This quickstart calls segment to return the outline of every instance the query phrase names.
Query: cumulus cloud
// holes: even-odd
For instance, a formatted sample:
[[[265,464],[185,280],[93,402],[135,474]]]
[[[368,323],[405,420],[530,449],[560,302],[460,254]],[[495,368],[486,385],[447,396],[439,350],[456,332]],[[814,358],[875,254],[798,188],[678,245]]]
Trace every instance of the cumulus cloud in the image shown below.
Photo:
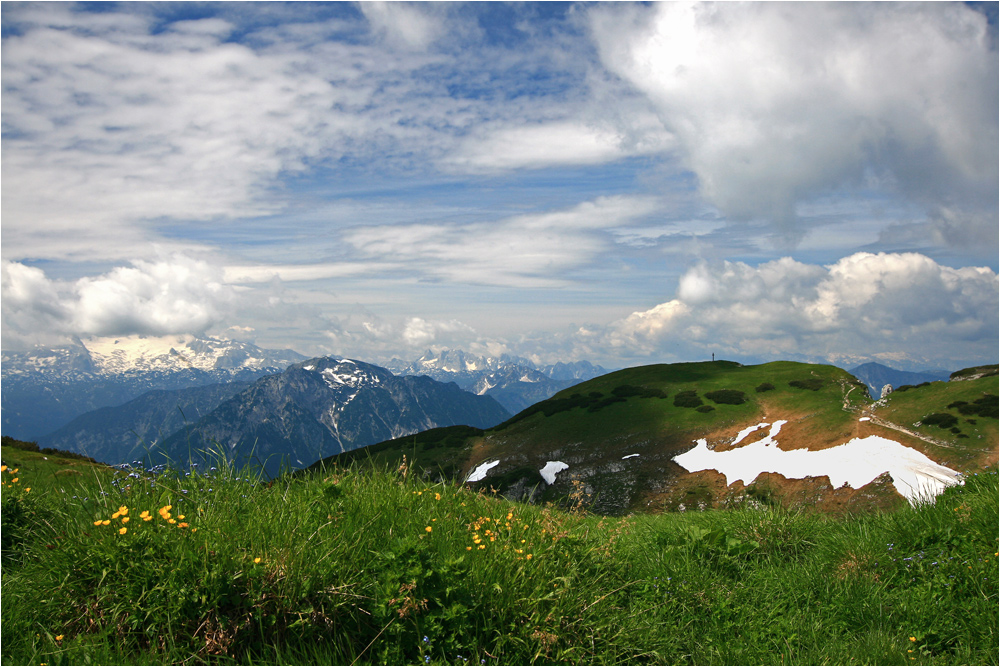
[[[66,282],[49,279],[42,270],[16,262],[2,261],[2,315],[4,344],[9,347],[11,342],[34,342],[36,332],[65,336],[160,335],[183,333],[202,333],[221,320],[237,299],[236,293],[221,281],[221,272],[204,262],[179,256],[155,262],[135,261],[130,267],[118,267],[103,275]]]
[[[969,267],[957,269],[942,265],[921,254],[857,253],[824,268],[784,258],[753,267],[740,262],[702,263],[682,275],[675,298],[646,311],[636,312],[603,330],[581,332],[578,337],[593,349],[606,344],[633,356],[678,355],[681,359],[706,357],[712,351],[722,355],[770,360],[783,358],[820,359],[831,362],[868,358],[908,359],[913,362],[984,360],[995,358],[998,341],[998,277],[990,268]]]
[[[942,206],[992,212],[992,237],[995,241],[998,170],[997,103],[998,59],[985,16],[961,4],[943,3],[670,3],[631,9],[599,7],[590,13],[591,27],[605,64],[648,96],[678,141],[680,154],[699,179],[702,192],[727,215],[738,218],[767,218],[788,226],[795,218],[795,203],[841,187],[886,188],[924,202],[932,216]],[[957,224],[974,233],[952,231],[947,243],[977,243],[984,226]]]

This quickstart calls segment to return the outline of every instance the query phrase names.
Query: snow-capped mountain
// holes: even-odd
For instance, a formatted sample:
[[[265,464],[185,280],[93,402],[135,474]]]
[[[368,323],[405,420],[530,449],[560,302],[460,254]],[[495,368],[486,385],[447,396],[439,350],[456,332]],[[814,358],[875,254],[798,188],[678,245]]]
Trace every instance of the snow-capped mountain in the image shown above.
[[[121,405],[150,390],[172,390],[233,381],[252,381],[266,374],[275,373],[307,357],[289,350],[265,350],[252,344],[216,338],[181,335],[158,337],[135,336],[78,340],[75,345],[58,348],[38,348],[24,352],[4,351],[0,354],[0,377],[2,381],[2,429],[4,434],[23,439],[35,439],[56,430],[82,414],[103,407]]]
[[[97,337],[78,341],[76,345],[59,348],[38,348],[24,352],[3,351],[2,356],[2,377],[32,373],[48,375],[72,375],[76,373],[119,374],[134,372],[173,372],[192,369],[206,371],[224,370],[229,371],[283,368],[307,357],[290,350],[266,350],[245,342],[209,337],[200,338],[187,334],[155,337],[151,336]]]
[[[461,350],[448,350],[436,353],[429,350],[413,363],[394,358],[387,364],[388,368],[398,375],[426,375],[442,382],[454,382],[464,389],[478,394],[491,396],[512,413],[516,413],[539,401],[547,399],[559,391],[575,384],[608,373],[606,369],[586,361],[563,363],[539,367],[526,358],[504,355],[496,357],[472,355]]]
[[[359,361],[332,357],[322,357],[295,364],[283,372],[261,378],[246,390],[223,402],[204,418],[169,437],[154,451],[154,460],[165,458],[181,464],[215,446],[221,446],[228,457],[237,461],[258,460],[272,476],[285,465],[295,468],[311,464],[322,457],[437,427],[459,425],[487,428],[507,419],[511,415],[492,398],[471,394],[450,383],[442,383],[425,376],[396,376],[386,369]]]

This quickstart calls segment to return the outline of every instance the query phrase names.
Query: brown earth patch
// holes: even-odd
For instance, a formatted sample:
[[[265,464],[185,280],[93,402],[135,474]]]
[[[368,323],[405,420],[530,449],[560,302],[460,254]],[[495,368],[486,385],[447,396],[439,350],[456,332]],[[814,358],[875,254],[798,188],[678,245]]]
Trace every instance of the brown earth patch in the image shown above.
[[[763,473],[747,486],[738,480],[727,487],[725,476],[712,469],[691,473],[681,473],[665,491],[643,495],[637,504],[653,511],[693,511],[738,506],[744,504],[763,506],[779,506],[836,515],[877,510],[888,511],[902,506],[906,501],[895,489],[887,472],[861,488],[855,489],[845,485],[835,489],[827,476],[800,479],[788,478],[776,473]]]

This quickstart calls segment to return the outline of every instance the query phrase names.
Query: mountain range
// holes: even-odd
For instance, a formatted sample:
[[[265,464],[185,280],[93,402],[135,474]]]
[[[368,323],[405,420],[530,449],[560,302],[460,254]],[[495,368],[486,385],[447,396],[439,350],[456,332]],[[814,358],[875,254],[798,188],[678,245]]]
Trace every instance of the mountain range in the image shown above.
[[[879,399],[887,384],[894,389],[908,385],[918,385],[926,382],[947,381],[950,375],[949,371],[932,371],[912,372],[897,370],[875,362],[870,362],[850,369],[849,372],[868,386],[870,395],[875,399]]]
[[[443,426],[467,425],[486,429],[511,415],[491,397],[467,393],[453,383],[442,383],[425,376],[397,376],[383,368],[356,360],[321,357],[292,365],[283,372],[261,378],[248,388],[221,402],[215,409],[191,425],[185,426],[152,448],[148,457],[152,462],[169,461],[180,465],[192,460],[211,460],[204,453],[215,449],[237,463],[258,462],[271,477],[286,469],[304,467],[327,455]]]
[[[607,369],[584,361],[538,366],[528,359],[504,354],[496,357],[471,355],[461,350],[448,350],[435,353],[429,350],[416,361],[408,362],[395,358],[385,366],[398,375],[426,375],[442,382],[454,382],[461,388],[479,395],[491,396],[512,413],[516,413],[539,401],[546,399],[563,389],[606,373]]]
[[[249,343],[223,339],[181,335],[161,337],[136,336],[79,340],[74,345],[61,348],[38,348],[25,352],[3,351],[0,355],[0,394],[3,434],[33,441],[64,426],[84,413],[104,407],[119,406],[153,390],[176,390],[235,381],[246,382],[277,372],[306,357],[290,350],[266,350]]]

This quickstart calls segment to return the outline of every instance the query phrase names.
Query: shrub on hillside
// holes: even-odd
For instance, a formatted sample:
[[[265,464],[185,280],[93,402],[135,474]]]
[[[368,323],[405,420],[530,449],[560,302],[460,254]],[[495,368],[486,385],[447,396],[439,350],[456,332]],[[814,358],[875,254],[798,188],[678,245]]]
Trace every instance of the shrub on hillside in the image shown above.
[[[795,380],[788,382],[789,386],[802,389],[814,391],[818,391],[824,384],[823,380],[819,378],[811,378],[804,380]]]
[[[748,399],[745,393],[739,390],[721,389],[705,393],[706,398],[710,399],[717,404],[725,404],[738,405],[746,402]]]
[[[762,393],[768,391],[774,390],[775,386],[769,382],[764,382],[757,386],[754,390],[758,393]]]
[[[715,409],[713,406],[709,405],[700,405],[700,406],[696,408],[696,411],[703,413],[711,412]]]
[[[958,421],[957,417],[946,413],[933,413],[923,417],[921,420],[922,424],[937,426],[943,429],[949,429],[955,426]]]
[[[622,385],[612,389],[612,394],[624,398],[634,397],[647,398],[667,398],[667,394],[660,389],[634,386],[632,385]]]
[[[915,385],[902,385],[895,390],[895,394],[896,393],[904,392],[913,389],[922,388],[931,385],[931,382],[925,382]]]
[[[678,407],[696,408],[702,405],[703,401],[698,396],[696,391],[692,390],[679,392],[674,399],[673,404]]]

